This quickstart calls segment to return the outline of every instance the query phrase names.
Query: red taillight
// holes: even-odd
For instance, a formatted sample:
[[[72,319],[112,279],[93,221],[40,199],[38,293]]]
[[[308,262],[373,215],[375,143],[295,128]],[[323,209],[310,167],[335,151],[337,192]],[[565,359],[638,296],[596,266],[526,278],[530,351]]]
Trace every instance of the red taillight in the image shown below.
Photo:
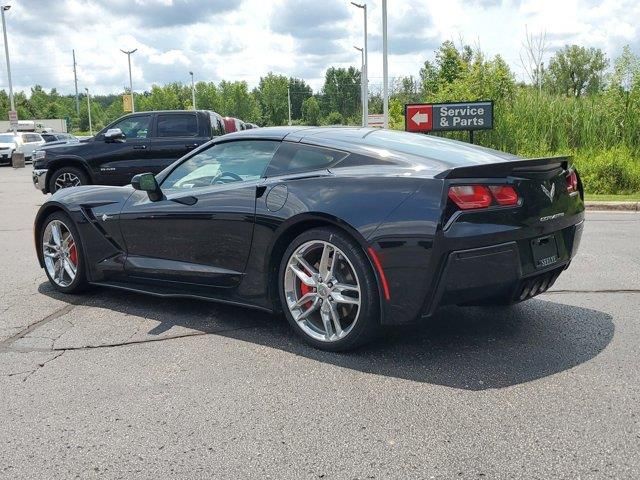
[[[504,185],[497,185],[495,186],[489,186],[491,192],[499,205],[505,206],[512,205],[517,205],[519,198],[517,193],[512,186]]]
[[[578,191],[578,178],[576,173],[574,170],[570,170],[566,177],[567,190],[569,193],[573,193]]]
[[[448,197],[462,210],[471,209],[485,208],[491,205],[492,201],[492,196],[488,187],[483,185],[463,185],[459,186],[452,186],[449,188]]]
[[[515,188],[509,185],[461,185],[457,186],[450,186],[448,196],[459,208],[463,210],[487,208],[493,204],[494,199],[497,204],[501,206],[512,206],[520,204],[520,199]]]

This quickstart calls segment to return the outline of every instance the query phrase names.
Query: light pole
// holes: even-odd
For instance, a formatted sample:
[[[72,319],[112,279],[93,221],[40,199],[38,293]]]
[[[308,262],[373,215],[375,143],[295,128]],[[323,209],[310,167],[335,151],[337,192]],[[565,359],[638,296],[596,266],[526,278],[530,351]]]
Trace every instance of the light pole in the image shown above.
[[[3,31],[6,60],[8,81],[9,91],[10,107],[11,111],[15,111],[15,106],[13,93],[11,73],[10,64],[9,51],[8,47],[7,32],[5,18],[5,11],[9,10],[12,7],[9,5],[2,5],[0,9],[2,18],[2,25]],[[16,130],[14,126],[14,134]]]
[[[195,90],[194,75],[193,71],[190,71],[189,73],[191,77],[192,89],[192,101],[193,109],[196,110],[196,103]]]
[[[354,2],[351,2],[355,7],[363,9],[364,19],[364,46],[363,44],[364,52],[363,71],[361,76],[365,77],[362,79],[363,85],[363,108],[364,126],[368,126],[368,45],[367,22],[367,4],[358,4]]]
[[[132,84],[132,80],[131,59],[131,54],[135,53],[137,50],[137,48],[129,51],[126,51],[121,49],[121,52],[125,53],[127,55],[128,59],[129,75],[130,85],[131,105],[132,109],[132,113],[135,112],[134,98],[134,94]]]
[[[365,106],[364,85],[365,85],[363,80],[364,74],[365,63],[364,54],[364,49],[356,46],[353,47],[361,53],[361,82],[362,118],[362,126],[365,127],[367,123],[366,121],[367,119],[365,111]]]
[[[383,117],[384,121],[383,125],[386,130],[389,126],[388,95],[388,61],[387,56],[388,56],[387,33],[387,0],[382,0],[383,42]]]
[[[291,110],[291,102],[290,87],[290,83],[287,87],[287,91],[288,109],[288,125],[290,126],[292,125]]]
[[[89,93],[89,89],[85,87],[85,89],[87,97],[88,115],[89,127],[90,135],[93,136],[92,125],[91,114],[90,97]]]

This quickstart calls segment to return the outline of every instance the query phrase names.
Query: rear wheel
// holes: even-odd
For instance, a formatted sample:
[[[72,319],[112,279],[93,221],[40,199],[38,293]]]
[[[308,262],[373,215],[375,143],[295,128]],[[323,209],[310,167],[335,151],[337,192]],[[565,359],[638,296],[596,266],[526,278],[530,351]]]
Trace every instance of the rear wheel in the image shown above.
[[[49,192],[54,193],[60,189],[88,184],[88,178],[85,172],[79,168],[75,167],[63,167],[53,172],[49,181]]]
[[[283,256],[279,274],[279,288],[281,304],[288,320],[298,334],[307,342],[320,349],[336,351],[351,349],[368,342],[377,331],[379,324],[378,290],[373,272],[360,246],[344,233],[336,229],[318,228],[303,233],[293,241]]]
[[[82,252],[80,236],[75,226],[67,215],[61,212],[54,212],[44,221],[40,243],[40,248],[43,256],[46,274],[53,287],[59,291],[66,293],[75,293],[81,291],[88,285],[86,279],[84,259]]]

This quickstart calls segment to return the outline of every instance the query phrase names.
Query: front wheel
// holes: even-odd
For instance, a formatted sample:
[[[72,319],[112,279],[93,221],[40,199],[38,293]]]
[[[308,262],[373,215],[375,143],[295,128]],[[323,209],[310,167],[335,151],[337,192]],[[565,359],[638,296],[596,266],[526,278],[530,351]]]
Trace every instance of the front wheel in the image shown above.
[[[45,271],[50,283],[55,289],[64,293],[76,293],[86,288],[87,284],[84,261],[79,233],[69,217],[61,212],[55,212],[47,217],[43,225],[42,233],[39,246],[44,260]]]
[[[296,332],[307,342],[319,349],[337,351],[352,349],[369,341],[377,332],[379,324],[379,297],[375,276],[363,251],[358,244],[340,230],[329,228],[316,228],[303,233],[294,240],[284,254],[279,271],[279,289],[281,304],[288,320]]]
[[[54,193],[60,189],[88,184],[88,178],[85,172],[76,167],[63,167],[53,172],[49,181],[49,192]]]

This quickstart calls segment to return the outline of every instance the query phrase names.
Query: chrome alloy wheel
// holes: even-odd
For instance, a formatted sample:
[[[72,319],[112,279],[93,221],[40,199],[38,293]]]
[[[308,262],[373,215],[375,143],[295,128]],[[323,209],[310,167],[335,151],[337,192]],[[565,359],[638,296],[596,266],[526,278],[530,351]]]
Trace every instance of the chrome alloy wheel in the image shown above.
[[[313,240],[300,245],[289,258],[284,276],[284,290],[287,306],[293,318],[304,333],[317,340],[327,342],[335,342],[347,336],[355,326],[360,312],[361,302],[360,283],[353,265],[341,250],[329,242],[318,240]]]
[[[81,181],[79,177],[72,173],[68,172],[64,172],[56,178],[55,183],[54,183],[56,191],[65,188],[77,186],[81,185]]]
[[[64,223],[59,220],[52,220],[47,226],[43,234],[42,246],[45,266],[50,277],[59,287],[66,287],[72,284],[77,274],[78,262],[78,254],[76,244],[70,230]]]

